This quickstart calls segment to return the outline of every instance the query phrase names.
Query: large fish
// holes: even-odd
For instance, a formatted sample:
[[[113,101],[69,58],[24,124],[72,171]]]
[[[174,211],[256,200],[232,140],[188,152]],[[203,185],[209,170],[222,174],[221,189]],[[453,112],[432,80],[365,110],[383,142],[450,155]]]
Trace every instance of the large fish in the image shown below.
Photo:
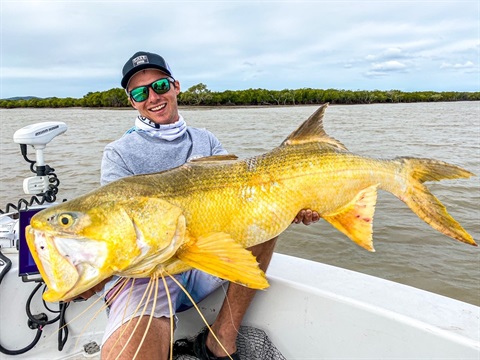
[[[28,245],[49,289],[43,294],[46,301],[55,301],[73,298],[112,275],[127,277],[151,277],[175,273],[195,268],[253,288],[266,288],[268,283],[252,255],[245,248],[264,242],[283,232],[301,209],[309,208],[318,212],[320,216],[363,248],[373,251],[372,224],[378,189],[390,192],[407,204],[414,213],[437,230],[454,239],[473,245],[475,241],[447,212],[445,208],[423,183],[445,179],[468,178],[474,174],[457,166],[436,160],[402,157],[389,160],[379,160],[352,154],[339,142],[326,134],[323,128],[324,104],[279,146],[268,153],[243,160],[228,155],[204,158],[164,172],[123,178],[70,201],[53,206],[34,215],[27,233]]]

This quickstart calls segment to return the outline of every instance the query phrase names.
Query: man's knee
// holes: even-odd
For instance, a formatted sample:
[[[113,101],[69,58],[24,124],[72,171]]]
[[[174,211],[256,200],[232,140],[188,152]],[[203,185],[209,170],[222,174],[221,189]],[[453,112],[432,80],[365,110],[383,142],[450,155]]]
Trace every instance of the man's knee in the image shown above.
[[[278,236],[274,238],[269,240],[265,242],[252,246],[248,248],[254,255],[258,255],[265,252],[270,253],[272,253],[276,243]]]
[[[170,343],[170,319],[164,317],[158,318],[152,318],[150,323],[150,316],[144,316],[140,317],[136,317],[120,326],[105,342],[102,348],[102,359],[132,359],[138,349],[137,358],[144,359],[167,359]]]
[[[248,248],[256,258],[259,264],[260,264],[260,268],[264,271],[266,271],[272,257],[274,249],[277,239],[276,237],[272,239],[260,244]]]

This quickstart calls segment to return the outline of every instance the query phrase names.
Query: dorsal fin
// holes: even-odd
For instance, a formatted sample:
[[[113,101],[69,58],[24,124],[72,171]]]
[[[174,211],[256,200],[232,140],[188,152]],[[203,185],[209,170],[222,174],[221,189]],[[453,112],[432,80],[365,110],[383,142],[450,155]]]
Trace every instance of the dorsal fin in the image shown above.
[[[323,119],[325,111],[329,104],[330,103],[325,103],[313,114],[297,129],[293,132],[283,141],[282,145],[292,145],[313,142],[323,142],[334,146],[342,150],[347,150],[346,148],[342,143],[326,134],[323,127]]]
[[[209,163],[225,161],[237,160],[238,156],[231,154],[228,154],[224,155],[216,155],[199,158],[190,160],[187,162],[196,163],[201,163],[199,162],[205,163]]]

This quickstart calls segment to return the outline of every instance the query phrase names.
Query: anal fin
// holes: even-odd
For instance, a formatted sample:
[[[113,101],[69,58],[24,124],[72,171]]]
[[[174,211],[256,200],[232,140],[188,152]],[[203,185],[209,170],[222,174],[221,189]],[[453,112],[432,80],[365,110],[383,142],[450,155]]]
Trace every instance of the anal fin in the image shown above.
[[[337,229],[346,235],[357,244],[369,251],[374,252],[372,237],[372,230],[373,218],[377,196],[377,184],[362,190],[350,202],[335,213],[331,214],[322,214],[323,218]]]

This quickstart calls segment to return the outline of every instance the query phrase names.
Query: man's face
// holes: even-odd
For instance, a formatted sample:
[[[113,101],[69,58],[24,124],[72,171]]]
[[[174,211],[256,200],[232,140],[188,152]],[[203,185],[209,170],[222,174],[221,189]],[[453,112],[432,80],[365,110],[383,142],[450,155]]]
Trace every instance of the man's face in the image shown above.
[[[179,118],[178,111],[177,96],[180,92],[180,85],[178,81],[175,81],[175,84],[170,84],[170,89],[167,93],[161,94],[157,94],[150,86],[147,100],[140,102],[135,102],[133,99],[129,98],[130,102],[134,108],[138,110],[141,116],[145,117],[158,124],[168,124],[176,122]],[[147,69],[137,72],[130,80],[127,90],[129,92],[136,87],[148,85],[157,80],[168,77],[169,76],[160,71],[155,69]]]

